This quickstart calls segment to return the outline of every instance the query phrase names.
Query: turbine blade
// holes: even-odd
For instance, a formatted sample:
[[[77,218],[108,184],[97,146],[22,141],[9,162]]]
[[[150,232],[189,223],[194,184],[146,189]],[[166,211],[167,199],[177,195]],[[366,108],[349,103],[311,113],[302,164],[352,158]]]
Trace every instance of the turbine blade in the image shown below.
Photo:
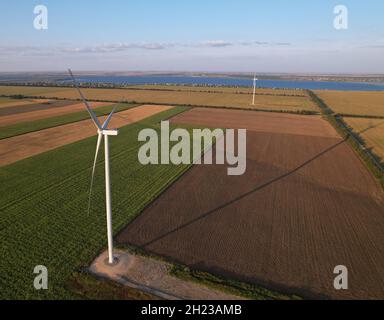
[[[77,90],[90,115],[95,125],[98,129],[101,129],[101,127],[100,123],[97,118],[90,106],[86,100],[78,85],[72,72],[69,68],[68,70],[70,75]]]
[[[100,132],[98,135],[98,136],[95,155],[92,172],[90,188],[89,192],[88,207],[87,213],[89,216],[90,209],[92,192],[94,177],[96,164],[97,162],[98,153],[103,136]]]
[[[106,129],[111,119],[113,114],[116,109],[116,105],[112,110],[111,112],[105,121],[102,126],[102,129]]]

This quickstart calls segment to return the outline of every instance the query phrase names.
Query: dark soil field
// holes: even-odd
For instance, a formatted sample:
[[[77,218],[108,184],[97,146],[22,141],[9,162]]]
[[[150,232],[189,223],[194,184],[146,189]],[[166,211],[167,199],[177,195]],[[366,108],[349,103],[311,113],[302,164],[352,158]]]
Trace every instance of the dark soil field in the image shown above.
[[[78,102],[67,100],[54,100],[42,103],[30,104],[16,106],[2,107],[0,110],[0,116],[12,115],[17,114],[29,112],[38,111],[49,109],[64,107],[69,106],[69,105],[78,103]]]
[[[5,107],[0,108],[0,126],[7,126],[12,125],[18,123],[35,121],[36,120],[44,119],[56,116],[78,112],[84,110],[84,104],[79,102],[61,101],[52,101],[48,103],[44,103],[24,105]],[[99,102],[92,102],[90,104],[92,108],[111,105],[111,103]]]
[[[337,137],[330,126],[319,118],[289,115],[290,121],[283,115],[243,111],[235,115],[232,111],[214,110],[193,109],[175,117],[173,122],[200,124],[227,127],[236,122],[252,129],[247,131],[247,170],[243,176],[227,176],[227,165],[195,165],[169,188],[118,235],[116,240],[121,244],[129,244],[197,269],[235,279],[258,284],[269,288],[313,298],[384,298],[384,202],[382,190],[354,152],[342,139]],[[349,289],[338,291],[333,288],[334,268],[337,264],[347,266],[349,273]],[[253,117],[258,117],[258,121],[251,121]]]

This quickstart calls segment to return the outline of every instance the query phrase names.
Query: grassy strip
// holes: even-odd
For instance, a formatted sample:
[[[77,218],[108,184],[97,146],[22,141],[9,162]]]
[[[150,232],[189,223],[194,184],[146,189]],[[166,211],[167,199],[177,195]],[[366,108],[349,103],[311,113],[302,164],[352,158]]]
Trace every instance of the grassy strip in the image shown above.
[[[87,215],[87,203],[92,165],[96,141],[96,137],[91,137],[0,168],[0,191],[2,195],[0,199],[0,265],[0,288],[0,298],[7,299],[75,299],[80,297],[65,285],[72,275],[91,263],[97,253],[103,251],[106,245],[105,224],[105,196],[103,162],[103,150],[101,150],[97,166],[93,191],[91,211]],[[119,128],[119,135],[110,140],[111,175],[113,190],[113,225],[115,234],[123,228],[134,218],[177,177],[184,173],[189,165],[159,165],[143,166],[138,161],[137,154],[142,143],[137,141],[138,132],[144,128],[154,128],[158,133],[160,129],[159,121],[187,110],[187,108],[173,108],[136,123]],[[40,264],[46,266],[49,272],[49,290],[35,290],[33,286],[33,268]]]
[[[355,151],[363,161],[366,165],[369,170],[378,180],[383,190],[384,190],[384,170],[382,165],[380,162],[380,158],[376,155],[368,148],[366,146],[364,139],[344,122],[341,116],[334,114],[333,110],[322,101],[316,94],[309,90],[309,93],[313,100],[319,107],[322,111],[324,119],[326,119],[335,129],[349,144]]]
[[[295,295],[286,295],[254,285],[234,280],[227,279],[205,272],[196,270],[192,270],[187,267],[178,265],[174,265],[170,271],[170,274],[181,279],[194,282],[205,285],[213,289],[220,290],[227,293],[243,297],[248,299],[263,300],[297,300],[302,298]]]
[[[146,88],[124,87],[116,87],[115,89],[133,90],[152,91],[178,92],[184,92],[205,93],[227,93],[236,94],[249,95],[253,95],[253,93],[251,92],[237,91],[230,92],[226,91],[210,90],[202,90],[190,89],[186,90],[178,89],[153,88]],[[306,95],[294,94],[272,93],[263,93],[257,92],[256,91],[255,96],[261,95],[259,96],[275,96],[292,97],[296,97],[307,98],[307,96]],[[93,88],[90,86],[86,86],[83,88]],[[250,86],[249,88],[246,89],[250,89]]]
[[[347,141],[353,148],[360,157],[364,162],[368,168],[372,173],[378,180],[383,190],[384,190],[384,171],[382,163],[380,161],[380,157],[373,153],[371,149],[366,147],[366,144],[364,140],[358,133],[354,132],[352,128],[345,123],[341,117],[336,116],[332,115],[328,115],[326,118],[336,129]]]
[[[339,112],[338,116],[342,117],[357,118],[375,119],[384,119],[384,116],[365,115],[346,114],[340,114]]]
[[[1,94],[0,97],[2,98],[21,99],[37,99],[56,100],[66,100],[77,101],[81,102],[83,101],[79,98],[70,98],[54,97],[31,95],[25,95],[21,94],[15,95]],[[91,99],[87,98],[87,101],[100,102],[120,103],[131,103],[127,101],[116,100],[96,99]]]
[[[313,91],[309,90],[307,90],[307,92],[309,96],[312,100],[319,108],[320,109],[322,114],[326,115],[330,114],[334,114],[333,110],[326,105],[323,100],[318,97]]]
[[[80,111],[82,112],[77,112],[54,117],[47,118],[34,121],[24,122],[14,124],[9,126],[1,127],[0,136],[0,140],[3,139],[27,133],[41,130],[53,127],[75,122],[84,120],[89,119],[89,115],[87,111]],[[130,104],[121,103],[114,105],[95,108],[94,110],[97,116],[101,116],[106,115],[110,113],[114,106],[116,106],[116,112],[119,112],[137,106],[136,104]]]
[[[220,86],[210,85],[205,87],[214,89],[212,90],[203,90],[195,89],[200,86],[172,84],[173,87],[179,87],[183,88],[187,87],[188,90],[183,89],[169,88],[163,88],[167,85],[159,85],[164,87],[159,88],[151,87],[152,88],[135,87],[135,85],[121,85],[102,83],[91,83],[82,82],[80,84],[81,88],[106,89],[136,90],[151,91],[164,91],[168,92],[172,91],[179,92],[185,92],[208,93],[228,93],[227,91],[220,91],[216,89],[229,88],[238,89],[251,90],[252,87],[248,86]],[[32,83],[27,85],[25,84],[16,83],[12,84],[2,83],[1,86],[15,86],[38,87],[61,88],[73,88],[72,84],[65,85],[61,83],[59,84],[51,84],[41,85]],[[273,93],[268,93],[256,92],[255,95],[263,95],[293,97],[301,97],[306,98],[306,95],[299,94]],[[236,91],[230,92],[230,93],[239,94],[243,94],[252,95],[252,92]],[[22,95],[12,95],[11,97],[15,99],[22,99]],[[293,89],[285,88],[280,88],[276,90],[282,91],[286,90],[293,91]],[[267,89],[275,90],[271,88]]]
[[[270,300],[274,299],[279,300],[292,300],[303,299],[297,295],[291,294],[283,294],[260,286],[231,279],[227,279],[204,271],[193,270],[186,266],[166,258],[146,251],[140,248],[130,245],[124,244],[118,246],[120,249],[129,251],[133,254],[146,257],[169,264],[171,267],[169,274],[186,281],[191,281],[219,291],[248,299],[263,300]]]
[[[122,285],[114,281],[98,278],[85,271],[83,272],[77,272],[67,281],[66,285],[67,289],[77,295],[79,299],[104,300],[160,300],[160,298],[127,286]]]

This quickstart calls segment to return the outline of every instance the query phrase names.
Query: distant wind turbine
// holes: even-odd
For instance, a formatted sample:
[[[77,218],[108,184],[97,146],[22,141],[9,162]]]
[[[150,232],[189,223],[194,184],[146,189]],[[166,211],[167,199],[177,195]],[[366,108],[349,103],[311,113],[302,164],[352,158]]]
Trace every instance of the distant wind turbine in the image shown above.
[[[107,227],[108,249],[108,261],[111,265],[114,263],[113,250],[112,217],[111,200],[110,172],[109,153],[109,147],[108,136],[115,136],[118,134],[118,130],[114,129],[106,129],[109,123],[116,108],[113,109],[103,124],[102,126],[98,119],[86,100],[79,87],[70,69],[68,69],[70,75],[77,90],[89,113],[91,118],[97,129],[98,136],[93,166],[92,173],[89,197],[88,206],[88,212],[89,214],[91,196],[96,165],[98,153],[102,139],[104,138],[105,167],[105,178],[106,200],[106,209]]]
[[[254,105],[255,101],[256,86],[256,82],[258,79],[257,80],[256,75],[255,73],[253,80],[253,96],[252,105]]]

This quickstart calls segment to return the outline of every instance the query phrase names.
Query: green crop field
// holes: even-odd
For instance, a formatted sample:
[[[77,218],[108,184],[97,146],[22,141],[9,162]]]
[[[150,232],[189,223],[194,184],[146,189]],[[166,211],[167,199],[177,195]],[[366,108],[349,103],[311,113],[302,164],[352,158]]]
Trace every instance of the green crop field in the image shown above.
[[[250,109],[256,109],[276,111],[289,111],[291,112],[304,111],[318,112],[318,109],[307,95],[299,96],[269,95],[256,95],[254,107],[251,103],[252,96],[247,94],[238,94],[230,92],[221,93],[182,91],[174,91],[121,89],[103,89],[87,88],[82,91],[88,99],[92,100],[119,101],[125,101],[141,103],[172,104],[181,105],[216,106]],[[0,86],[0,95],[12,95],[19,94],[37,97],[72,99],[78,99],[78,93],[72,88],[44,87],[26,87]]]
[[[89,115],[87,111],[80,111],[82,112],[77,112],[54,117],[41,119],[33,121],[23,122],[7,126],[0,127],[0,139],[3,139],[27,133],[45,129],[57,126],[88,119]],[[137,104],[132,104],[120,103],[118,104],[94,108],[95,113],[97,116],[101,116],[109,114],[114,107],[116,107],[116,113],[133,107],[137,106]]]
[[[76,294],[68,289],[66,284],[71,275],[90,263],[95,256],[106,248],[106,233],[104,191],[103,151],[100,153],[95,180],[91,213],[87,215],[87,203],[91,170],[95,148],[96,137],[92,137],[0,168],[1,183],[0,216],[0,236],[1,240],[0,251],[0,299],[51,298],[78,298]],[[174,180],[187,169],[189,165],[158,165],[144,166],[138,163],[137,152],[139,145],[137,138],[138,131],[144,126],[159,129],[159,121],[188,109],[179,107],[161,113],[135,124],[120,128],[118,136],[110,139],[111,151],[111,169],[113,208],[113,225],[115,234],[121,229]],[[33,270],[36,265],[45,265],[49,272],[48,290],[35,290],[33,286],[34,275]]]
[[[373,116],[380,116],[384,117],[384,92],[380,91],[314,91],[333,111],[337,113],[350,115]]]

